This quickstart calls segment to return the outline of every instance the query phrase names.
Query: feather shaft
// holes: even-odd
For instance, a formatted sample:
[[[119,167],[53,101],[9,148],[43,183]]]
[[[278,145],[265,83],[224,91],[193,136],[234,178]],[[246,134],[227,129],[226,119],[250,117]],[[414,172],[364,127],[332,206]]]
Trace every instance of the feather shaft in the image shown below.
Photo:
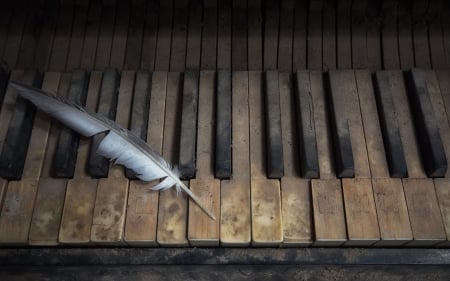
[[[147,181],[162,179],[162,181],[152,189],[157,190],[164,190],[175,186],[178,192],[182,190],[187,193],[196,204],[210,217],[215,220],[216,219],[212,212],[204,207],[200,200],[179,178],[179,173],[177,167],[173,167],[160,155],[156,152],[144,141],[129,131],[119,126],[114,122],[94,112],[89,111],[80,105],[71,103],[65,100],[57,98],[41,90],[30,87],[17,82],[11,81],[10,84],[17,90],[19,95],[33,103],[37,107],[70,128],[86,137],[91,137],[98,134],[108,132],[98,146],[97,153],[109,159],[115,163],[122,165],[134,171],[140,180]]]

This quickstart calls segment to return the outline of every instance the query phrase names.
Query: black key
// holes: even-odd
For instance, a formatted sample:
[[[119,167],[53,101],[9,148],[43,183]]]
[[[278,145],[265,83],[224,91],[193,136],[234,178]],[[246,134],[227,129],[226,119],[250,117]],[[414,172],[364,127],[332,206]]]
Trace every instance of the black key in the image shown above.
[[[281,178],[284,173],[283,146],[281,132],[281,117],[279,95],[278,71],[267,71],[265,79],[265,101],[266,133],[267,168],[267,176],[270,178]]]
[[[186,70],[184,76],[182,111],[179,157],[179,167],[182,178],[189,179],[195,177],[196,168],[195,164],[196,148],[197,122],[198,102],[199,80],[199,70]]]
[[[120,74],[118,70],[113,68],[108,68],[104,70],[99,99],[97,110],[98,113],[112,120],[115,120],[118,95],[118,90],[120,82]],[[88,167],[89,174],[95,178],[107,177],[109,170],[109,160],[96,153],[97,149],[105,134],[100,134],[93,137]]]
[[[407,176],[407,167],[396,116],[396,111],[391,91],[388,73],[384,71],[377,71],[374,76],[375,94],[383,139],[385,151],[391,177],[403,178]]]
[[[135,135],[139,137],[145,141],[147,138],[147,128],[149,108],[149,103],[151,95],[151,89],[152,73],[147,70],[139,70],[136,74],[134,88],[132,106],[132,111],[130,121],[130,129]],[[126,175],[129,179],[136,179],[135,173],[129,169],[125,169]]]
[[[354,163],[352,151],[352,146],[350,136],[348,120],[346,113],[347,107],[345,99],[347,89],[346,91],[345,83],[342,78],[339,71],[328,71],[329,105],[329,109],[331,113],[331,125],[333,140],[335,154],[336,170],[337,176],[345,178],[350,177],[354,177]]]
[[[313,110],[313,106],[311,92],[310,78],[309,71],[298,71],[296,77],[296,105],[297,109],[296,112],[299,140],[300,165],[301,167],[302,176],[306,178],[319,178],[319,170],[317,146]]]
[[[231,122],[231,70],[218,70],[217,75],[217,88],[216,111],[216,138],[215,153],[216,157],[215,172],[217,178],[225,179],[229,179],[232,173],[231,146],[231,129],[232,131]]]
[[[52,176],[59,178],[73,178],[74,174],[79,142],[80,137],[78,133],[64,126],[60,129],[58,141],[53,159]],[[67,100],[78,105],[85,105],[89,82],[89,73],[85,70],[76,70],[72,75],[69,88],[67,95]]]
[[[21,178],[25,162],[35,117],[36,111],[36,107],[26,100],[21,97],[17,97],[2,150],[0,157],[0,176],[10,180],[18,180]],[[22,80],[22,83],[38,88],[42,86],[43,77],[41,73],[35,70],[29,70],[24,73]]]
[[[6,68],[2,67],[0,67],[0,112],[2,107],[4,98],[6,93],[8,83],[9,79],[10,73]]]
[[[424,167],[428,177],[444,177],[447,170],[447,161],[442,141],[439,130],[439,127],[428,92],[426,80],[424,78],[422,71],[418,69],[412,69],[407,74],[408,94],[413,114],[414,124]]]

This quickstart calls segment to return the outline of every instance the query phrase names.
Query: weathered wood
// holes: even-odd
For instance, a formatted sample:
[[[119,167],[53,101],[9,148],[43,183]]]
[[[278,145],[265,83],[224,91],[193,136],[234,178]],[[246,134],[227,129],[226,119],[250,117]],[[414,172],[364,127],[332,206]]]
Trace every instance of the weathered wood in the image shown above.
[[[320,175],[320,179],[326,179],[335,178],[336,176],[334,161],[332,153],[332,140],[330,128],[329,113],[327,109],[327,102],[322,72],[316,71],[312,71],[310,74],[311,90],[314,112],[314,119],[316,135],[318,155]]]
[[[64,206],[62,216],[58,239],[61,244],[76,245],[85,245],[91,242],[91,229],[93,218],[94,207],[96,198],[98,180],[87,178],[79,178],[68,181]]]
[[[442,242],[446,239],[446,235],[439,207],[433,182],[431,179],[403,179],[403,184],[405,196],[408,208],[409,218],[411,225],[412,232],[414,240],[407,245],[416,246],[430,246]]]
[[[345,245],[352,246],[369,246],[380,240],[380,235],[375,205],[372,188],[372,183],[370,179],[342,179],[342,185],[347,228],[348,240]]]
[[[34,204],[38,183],[35,179],[28,179],[27,180],[15,181],[10,181],[8,184],[0,217],[0,244],[7,245],[28,245],[28,236],[33,210]]]
[[[177,194],[175,188],[160,192],[158,216],[157,241],[159,245],[176,247],[188,245],[187,234],[187,219],[188,201],[185,193]],[[173,109],[165,111],[163,144],[162,151],[162,156],[170,162],[175,162],[179,155],[177,142],[179,141],[179,130],[181,95],[181,74],[176,72],[169,72],[167,80],[167,88],[166,109]],[[185,182],[186,186],[189,183]]]
[[[436,196],[438,200],[441,214],[446,234],[446,241],[439,245],[447,247],[450,246],[450,183],[449,179],[434,179],[434,183],[436,192]]]
[[[99,179],[97,189],[97,195],[95,200],[90,237],[91,242],[100,245],[123,245],[123,227],[125,219],[126,202],[128,191],[128,180],[124,178],[118,178],[108,177],[110,178]]]
[[[315,233],[315,240],[314,245],[321,246],[337,246],[341,245],[347,241],[344,209],[342,197],[342,189],[340,180],[335,179],[327,180],[313,180],[311,182],[313,213]]]
[[[381,239],[375,246],[400,246],[412,240],[413,238],[410,222],[408,216],[408,212],[401,180],[399,179],[372,179],[374,197],[376,206],[378,219],[380,230],[380,235]]]
[[[199,96],[199,105],[197,135],[197,178],[190,181],[190,188],[194,193],[199,195],[201,199],[209,210],[213,210],[216,215],[220,214],[220,181],[214,178],[214,126],[212,121],[214,118],[214,110],[215,72],[211,71],[200,71]],[[212,220],[195,204],[190,203],[189,208],[188,235],[189,242],[193,246],[216,246],[219,244],[220,226],[220,220]]]
[[[197,122],[198,106],[199,84],[199,71],[195,70],[187,70],[184,74],[183,96],[182,100],[181,127],[179,149],[179,169],[182,177],[187,179],[195,177],[196,169],[196,160]]]
[[[447,170],[447,162],[441,137],[439,132],[439,128],[434,110],[432,106],[423,72],[417,69],[414,69],[409,72],[408,79],[409,100],[411,104],[411,109],[414,113],[413,115],[415,128],[418,135],[418,143],[420,147],[421,156],[426,173],[430,177],[440,177],[444,176]]]
[[[218,70],[217,75],[216,122],[216,141],[215,157],[216,161],[215,166],[215,175],[219,178],[230,178],[232,171],[232,146],[231,148],[232,140],[232,111],[231,72],[228,70]]]
[[[352,177],[355,175],[354,160],[351,141],[349,120],[347,110],[348,110],[347,105],[348,97],[346,97],[349,87],[351,87],[345,79],[345,71],[329,71],[328,76],[329,81],[330,103],[330,110],[332,114],[332,133],[336,162],[336,174],[340,177]]]
[[[46,246],[58,244],[58,237],[66,190],[67,180],[63,179],[42,178],[39,181],[34,207],[29,234],[29,245],[44,245]]]
[[[295,5],[296,1],[291,0],[281,1],[280,16],[279,30],[278,59],[278,69],[283,72],[292,72],[293,48],[293,41],[294,21]],[[249,58],[251,52],[254,52],[249,50]],[[261,67],[258,68],[261,69]]]
[[[314,120],[314,109],[311,91],[311,85],[309,71],[297,71],[296,78],[296,86],[295,97],[297,117],[297,122],[299,145],[299,153],[302,176],[306,178],[319,178],[319,167],[317,149],[316,134]]]
[[[298,178],[285,176],[281,180],[281,197],[283,229],[283,237],[282,246],[290,247],[293,246],[307,246],[311,244],[313,240],[312,208],[311,199],[310,181]]]
[[[396,109],[391,91],[390,83],[388,73],[383,71],[377,71],[374,76],[375,94],[380,120],[384,146],[386,153],[386,158],[389,164],[389,169],[391,177],[400,177],[398,178],[406,177],[408,173],[402,144],[400,134],[398,122],[397,123]]]
[[[219,220],[215,221],[210,218],[195,204],[191,202],[189,205],[188,237],[191,246],[218,246],[219,244],[220,227]],[[220,181],[210,178],[206,179],[197,179],[191,180],[189,185],[192,192],[200,195],[200,199],[202,203],[208,210],[212,210],[215,215],[220,214]]]
[[[231,246],[248,246],[251,240],[250,205],[250,194],[249,131],[249,117],[248,112],[249,108],[248,93],[249,82],[248,81],[248,72],[233,72],[232,83],[232,114],[233,126],[232,130],[233,152],[233,180],[223,180],[221,183],[221,199],[220,240],[222,245]]]
[[[270,178],[281,178],[284,172],[281,131],[281,116],[280,109],[279,94],[278,71],[267,71],[265,79],[265,118],[266,129],[265,133],[266,137],[267,161],[267,176]]]
[[[270,246],[279,245],[282,239],[281,202],[280,186],[279,181],[273,180],[268,180],[264,172],[265,168],[264,161],[266,155],[271,153],[265,150],[264,134],[267,129],[264,125],[264,112],[266,112],[263,100],[264,90],[262,86],[263,77],[261,72],[249,72],[249,73],[249,114],[249,121],[251,125],[249,132],[250,142],[250,170],[251,204],[252,210],[251,214],[252,232],[252,245],[257,246]],[[271,79],[271,82],[266,81],[266,85],[271,83],[270,87],[266,87],[266,91],[278,92],[277,99],[279,103],[278,72],[272,70],[266,79]],[[280,127],[280,140],[279,145],[282,146],[281,139],[281,125]],[[266,160],[270,161],[270,157]]]
[[[31,135],[36,112],[36,107],[22,97],[17,97],[4,141],[0,157],[0,175],[4,178],[15,180],[19,180],[22,176]],[[37,71],[29,70],[24,72],[21,82],[28,85],[39,88],[41,87],[43,78],[42,74]]]
[[[414,134],[414,130],[411,111],[408,100],[407,92],[406,91],[403,77],[401,71],[388,71],[389,80],[393,99],[396,110],[396,114],[400,132],[400,137],[402,141],[408,173],[408,176],[412,178],[422,178],[426,177],[420,158],[418,147],[417,140]]]
[[[371,177],[374,178],[381,178],[389,176],[389,172],[385,154],[385,148],[383,144],[382,131],[380,128],[380,124],[371,76],[370,72],[365,70],[359,70],[354,72],[357,85],[359,100],[364,131]]]

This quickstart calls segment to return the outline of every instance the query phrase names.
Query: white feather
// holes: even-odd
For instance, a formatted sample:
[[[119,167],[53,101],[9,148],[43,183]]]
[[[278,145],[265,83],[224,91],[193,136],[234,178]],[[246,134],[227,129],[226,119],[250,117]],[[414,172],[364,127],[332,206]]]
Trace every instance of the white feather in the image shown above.
[[[20,83],[11,81],[11,86],[18,90],[18,94],[30,101],[39,108],[75,131],[86,137],[91,137],[99,133],[108,132],[100,143],[98,147],[97,153],[111,160],[132,170],[140,180],[147,181],[162,179],[160,183],[153,187],[154,190],[166,190],[174,186],[176,187],[177,191],[184,190],[200,208],[204,210],[211,218],[215,219],[212,213],[204,208],[195,194],[193,194],[179,178],[179,171],[151,148],[148,144],[128,130],[122,128],[112,121],[94,112],[91,112],[79,105],[71,103],[62,99],[56,98],[43,91],[24,85]]]

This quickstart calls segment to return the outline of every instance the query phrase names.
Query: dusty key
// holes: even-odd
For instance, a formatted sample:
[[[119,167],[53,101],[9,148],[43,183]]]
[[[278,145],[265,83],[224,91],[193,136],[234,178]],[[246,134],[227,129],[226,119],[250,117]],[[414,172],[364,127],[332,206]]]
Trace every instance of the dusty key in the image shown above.
[[[355,173],[354,168],[354,161],[352,151],[352,145],[350,136],[349,123],[346,110],[347,103],[345,97],[348,90],[348,86],[343,79],[344,71],[329,71],[328,76],[329,80],[330,104],[330,110],[332,114],[332,132],[336,162],[336,173],[338,177],[353,177]]]
[[[24,167],[28,147],[36,112],[36,107],[26,100],[24,98],[18,97],[15,103],[8,129],[3,145],[0,157],[0,176],[13,180],[18,180],[21,178]],[[29,70],[24,72],[21,82],[34,87],[40,88],[42,81],[42,74],[35,70]]]
[[[296,75],[296,83],[297,87],[295,89],[297,116],[297,122],[299,141],[299,147],[300,163],[302,171],[302,176],[306,178],[319,178],[319,169],[317,149],[316,136],[314,120],[313,104],[311,90],[309,71],[298,71]]]
[[[381,71],[376,72],[374,77],[375,93],[380,120],[384,145],[386,153],[386,157],[389,164],[389,168],[391,177],[396,177],[401,178],[407,176],[407,170],[405,158],[396,116],[396,110],[392,96],[387,72]]]
[[[264,89],[265,97],[265,126],[267,162],[267,176],[270,178],[280,178],[284,175],[283,152],[281,129],[281,119],[278,80],[278,71],[267,71],[265,77],[265,91]]]
[[[196,169],[196,141],[197,121],[199,86],[199,71],[195,70],[186,70],[184,74],[183,84],[183,90],[182,107],[180,140],[179,157],[179,167],[182,177],[187,179],[195,177]]]
[[[232,173],[232,159],[231,155],[232,151],[231,141],[232,135],[231,131],[232,131],[231,121],[232,117],[231,90],[231,72],[228,70],[219,70],[217,73],[217,89],[216,96],[217,94],[216,103],[216,127],[215,166],[215,175],[219,178],[230,178]]]
[[[429,177],[444,177],[447,170],[447,161],[441,137],[439,132],[439,128],[429,95],[426,82],[424,78],[424,73],[418,69],[412,69],[408,74],[407,78],[409,94],[409,99],[413,113],[414,123],[418,136],[419,134],[418,141],[425,170]]]

